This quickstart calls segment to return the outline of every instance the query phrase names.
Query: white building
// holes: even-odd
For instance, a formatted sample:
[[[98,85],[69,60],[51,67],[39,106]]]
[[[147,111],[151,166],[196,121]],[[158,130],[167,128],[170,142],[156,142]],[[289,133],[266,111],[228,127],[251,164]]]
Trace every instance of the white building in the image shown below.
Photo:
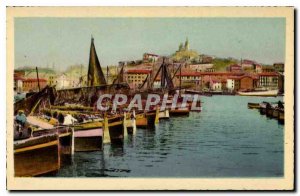
[[[227,79],[226,87],[229,91],[233,91],[235,86],[235,80],[233,79]]]
[[[222,83],[219,81],[212,81],[211,86],[212,90],[217,91],[221,91],[222,89]]]
[[[189,65],[189,68],[194,71],[199,72],[204,72],[208,69],[209,69],[213,68],[213,64],[193,64]]]
[[[71,83],[72,83],[65,73],[64,73],[60,75],[56,78],[56,88],[59,89],[64,89],[69,88],[71,87]]]

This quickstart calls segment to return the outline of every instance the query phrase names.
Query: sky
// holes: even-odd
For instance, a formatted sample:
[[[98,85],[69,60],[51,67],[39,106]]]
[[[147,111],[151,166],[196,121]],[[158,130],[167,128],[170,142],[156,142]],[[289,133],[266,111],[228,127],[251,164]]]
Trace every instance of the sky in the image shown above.
[[[143,53],[153,53],[161,55],[169,55],[175,52],[178,48],[179,44],[188,38],[190,45],[190,49],[196,50],[201,54],[213,55],[219,57],[230,57],[254,60],[260,63],[267,64],[271,64],[285,61],[285,18],[226,18],[221,18],[15,18],[15,68],[26,66],[50,67],[54,66],[57,70],[63,70],[71,65],[80,64],[87,65],[89,58],[89,51],[91,39],[91,35],[93,35],[96,49],[101,66],[117,65],[119,61],[133,60],[137,60],[142,58]]]

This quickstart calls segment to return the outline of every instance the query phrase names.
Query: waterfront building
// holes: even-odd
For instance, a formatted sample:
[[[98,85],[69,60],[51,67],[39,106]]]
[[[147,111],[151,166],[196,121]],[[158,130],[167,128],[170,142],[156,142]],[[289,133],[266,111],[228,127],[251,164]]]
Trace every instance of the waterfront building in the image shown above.
[[[149,69],[130,69],[126,71],[126,78],[125,78],[131,89],[132,88],[137,88],[141,85],[142,85],[146,78],[151,74],[151,70]]]
[[[226,82],[226,87],[228,91],[233,92],[235,89],[235,79],[233,78],[228,78]]]
[[[22,75],[18,73],[14,73],[14,91],[18,92],[22,92],[23,90],[23,81],[25,80],[22,76]]]
[[[243,70],[254,70],[255,68],[255,66],[256,62],[251,60],[245,60],[247,59],[241,61],[241,66]]]
[[[236,64],[233,64],[227,67],[227,71],[232,72],[242,72],[242,67],[240,65]]]
[[[213,68],[207,68],[206,67],[205,72],[215,72],[217,70]]]
[[[146,62],[154,62],[158,61],[158,60],[160,56],[155,54],[148,53],[144,53],[143,56],[143,61]]]
[[[201,81],[201,76],[200,72],[184,72],[182,73],[181,74],[181,81],[182,85],[191,85],[195,87],[200,86],[202,86]],[[180,73],[177,73],[176,76],[179,81],[180,78]]]
[[[232,91],[247,90],[254,90],[258,85],[257,86],[258,77],[254,74],[243,74],[245,75],[235,76],[230,76],[227,81],[227,86],[228,90]]]
[[[23,92],[35,92],[39,91],[39,85],[41,90],[42,89],[47,85],[47,80],[43,78],[39,78],[39,80],[36,78],[27,78],[22,81],[22,86],[23,84],[22,88]]]
[[[240,81],[239,83],[240,87],[239,85],[239,90],[252,90],[256,87],[255,82],[255,78],[251,76],[247,75],[243,75],[245,76],[240,76],[239,81]]]
[[[222,91],[222,81],[218,80],[212,80],[210,84],[211,86],[211,88],[210,89],[214,91]]]
[[[267,88],[269,89],[278,88],[278,82],[279,74],[275,72],[263,72],[258,74],[259,78],[259,87]]]
[[[188,65],[190,70],[198,72],[204,72],[208,69],[212,69],[213,68],[213,64],[209,63],[204,63],[206,64],[200,63],[202,64],[192,64]]]
[[[274,63],[273,66],[276,72],[283,73],[284,71],[284,63]]]
[[[279,93],[284,93],[284,74],[282,73],[278,73],[278,87]]]
[[[57,73],[53,70],[55,69],[47,68],[38,68],[38,72],[39,78],[42,78],[46,80],[47,81],[47,85],[51,86],[55,85],[55,79],[57,75]],[[16,70],[15,69],[15,73],[22,73],[23,77],[26,78],[37,78],[36,68],[32,67],[26,67],[28,68],[23,68]]]
[[[258,64],[255,64],[255,72],[257,73],[261,73],[262,71],[262,65]]]
[[[201,76],[201,82],[203,86],[204,87],[209,88],[209,84],[210,84],[212,80],[219,81],[223,81],[224,83],[224,87],[226,88],[227,79],[230,78],[232,78],[234,76],[240,76],[244,75],[243,73],[231,72],[199,72],[199,73]]]
[[[272,66],[268,65],[264,65],[263,67],[262,65],[262,72],[275,72],[275,68]]]

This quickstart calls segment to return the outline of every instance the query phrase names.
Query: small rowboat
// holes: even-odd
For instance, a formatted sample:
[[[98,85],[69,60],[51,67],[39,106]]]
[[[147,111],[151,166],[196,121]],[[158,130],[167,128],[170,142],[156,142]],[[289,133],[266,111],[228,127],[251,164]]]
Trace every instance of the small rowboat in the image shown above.
[[[260,108],[260,104],[258,103],[248,103],[248,108],[251,109],[259,109]]]
[[[285,119],[284,114],[284,109],[279,109],[278,121],[281,123],[284,123],[284,117]]]
[[[265,91],[256,91],[242,92],[240,91],[239,90],[238,95],[243,96],[256,96],[271,97],[276,97],[278,94],[278,90],[269,90]]]
[[[264,103],[260,103],[260,107],[259,110],[261,115],[265,115],[266,113],[266,103],[262,102]]]

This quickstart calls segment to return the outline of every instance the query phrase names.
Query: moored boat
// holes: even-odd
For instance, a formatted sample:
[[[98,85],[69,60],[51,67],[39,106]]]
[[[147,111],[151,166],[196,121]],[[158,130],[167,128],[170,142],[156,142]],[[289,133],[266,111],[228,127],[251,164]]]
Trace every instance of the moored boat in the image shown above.
[[[284,109],[279,109],[278,121],[281,123],[284,123],[285,119],[284,121],[285,118],[284,113]]]
[[[266,113],[266,103],[263,102],[263,103],[258,104],[260,105],[260,106],[259,110],[261,115],[265,115]]]
[[[280,109],[276,108],[273,110],[272,117],[274,118],[278,118],[279,114],[279,110]]]
[[[60,167],[59,138],[58,134],[53,134],[49,135],[45,135],[37,137],[32,137],[27,139],[16,141],[14,143],[14,168],[15,176],[20,177],[35,176],[48,173],[57,171]]]
[[[270,104],[271,103],[266,103],[266,116],[269,117],[273,117],[273,112],[275,108],[275,107]]]
[[[278,94],[278,90],[268,90],[264,91],[255,91],[243,92],[239,91],[238,94],[238,95],[245,96],[259,96],[272,97],[276,97]]]
[[[79,152],[82,151],[97,151],[102,149],[102,143],[103,131],[102,127],[96,127],[98,128],[94,128],[83,130],[84,129],[78,130],[77,129],[74,133],[74,145],[75,151]]]
[[[172,109],[174,108],[171,108],[169,113],[171,117],[174,116],[188,116],[190,112],[189,108],[181,108],[175,107],[177,108]]]
[[[170,117],[169,113],[169,109],[166,109],[159,112],[159,119],[169,119]]]
[[[128,133],[125,133],[124,124],[124,116],[118,115],[116,115],[112,117],[107,117],[107,115],[104,119],[103,130],[103,144],[112,143],[123,143],[124,135]]]
[[[136,117],[136,126],[139,128],[154,128],[155,126],[159,121],[159,108],[158,108],[155,110],[150,111],[143,113],[137,114]]]
[[[260,104],[258,103],[250,103],[249,101],[248,106],[248,108],[251,109],[259,109],[260,108]]]

